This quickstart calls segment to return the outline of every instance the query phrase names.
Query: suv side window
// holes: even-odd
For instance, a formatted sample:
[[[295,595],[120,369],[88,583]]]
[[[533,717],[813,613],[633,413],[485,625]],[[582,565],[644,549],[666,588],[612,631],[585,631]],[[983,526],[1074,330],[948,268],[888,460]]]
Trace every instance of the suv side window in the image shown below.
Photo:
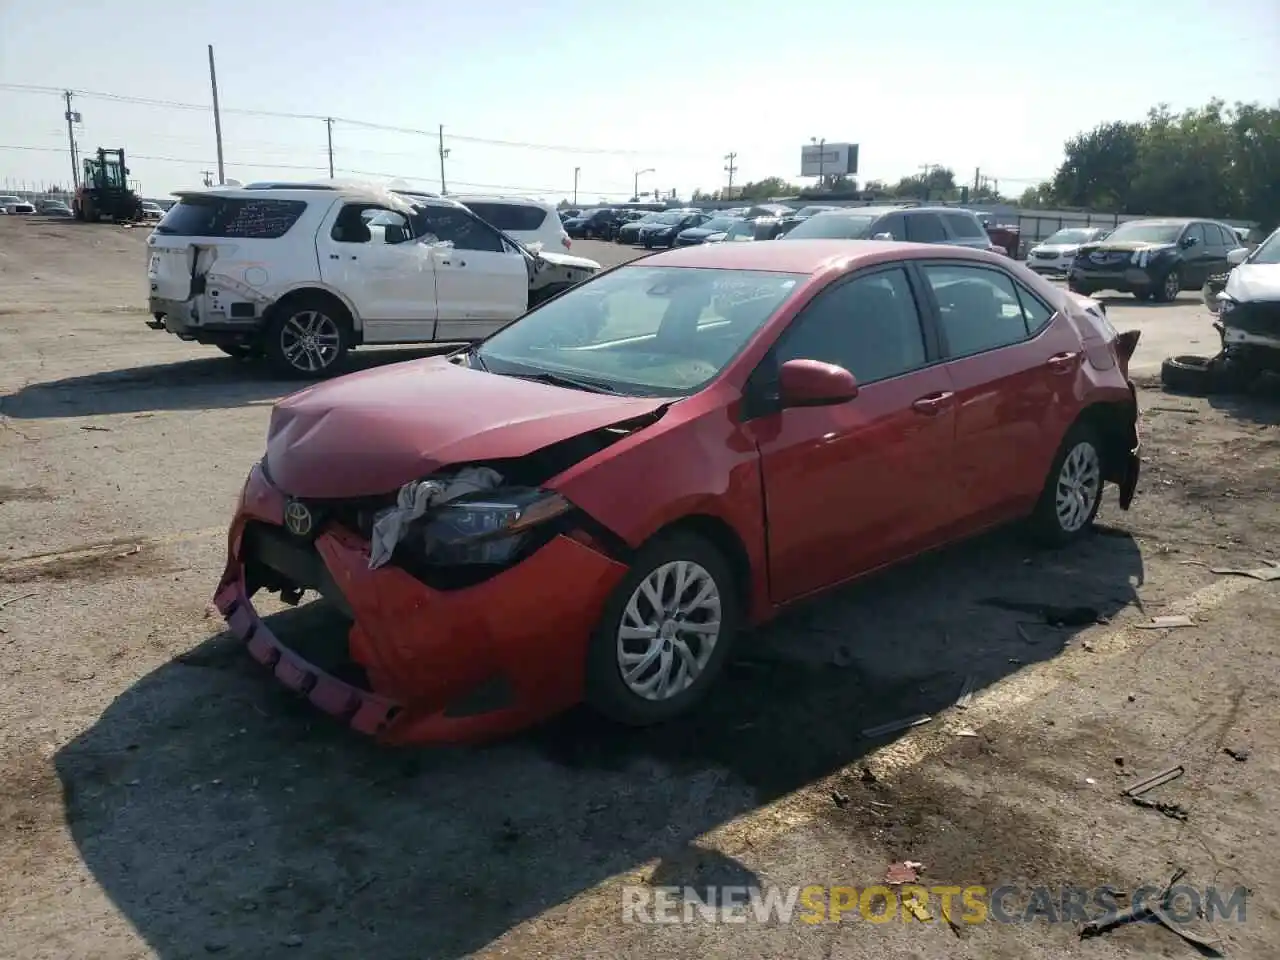
[[[1222,246],[1224,250],[1229,251],[1240,246],[1239,240],[1231,229],[1227,226],[1219,224],[1215,226],[1222,239]]]
[[[922,270],[938,304],[940,321],[950,358],[965,357],[1017,343],[1028,338],[1030,324],[1011,278],[997,270],[958,264],[924,264]]]
[[[949,239],[941,219],[936,213],[928,212],[913,212],[906,215],[907,233],[906,239],[911,242],[928,243],[945,243]]]
[[[492,201],[478,201],[465,204],[476,215],[499,230],[508,231],[536,231],[542,227],[547,217],[547,211],[531,204],[507,203]]]
[[[893,268],[843,281],[819,293],[801,312],[782,336],[775,353],[777,365],[793,359],[811,359],[839,365],[850,371],[861,386],[901,375],[926,364],[926,353],[920,316],[905,270]]]
[[[376,205],[352,203],[344,205],[335,220],[329,235],[333,241],[343,243],[370,243],[374,239],[369,223],[371,216],[381,211]]]
[[[1194,223],[1189,225],[1184,234],[1184,237],[1194,237],[1197,241],[1196,246],[1203,250],[1208,246],[1208,242],[1203,225],[1198,223]]]
[[[986,237],[986,233],[974,215],[959,212],[942,214],[955,237],[969,239]]]
[[[872,236],[881,233],[889,233],[897,241],[906,241],[906,224],[904,216],[900,213],[893,213],[885,216],[878,221],[870,232]]]
[[[419,231],[427,242],[452,242],[455,249],[482,252],[505,252],[506,247],[501,236],[463,211],[455,208],[428,206],[423,211],[418,222]]]

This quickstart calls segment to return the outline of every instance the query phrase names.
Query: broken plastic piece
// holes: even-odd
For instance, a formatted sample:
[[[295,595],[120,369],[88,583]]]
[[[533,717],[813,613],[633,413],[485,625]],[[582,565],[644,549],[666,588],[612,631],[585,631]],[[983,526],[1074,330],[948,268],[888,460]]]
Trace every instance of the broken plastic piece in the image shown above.
[[[864,729],[861,736],[868,738],[875,738],[890,733],[920,725],[931,721],[932,717],[928,715],[920,715],[890,722],[875,727]]]
[[[923,867],[922,863],[914,861],[904,861],[888,865],[885,880],[887,885],[898,885],[917,882],[918,872]]]
[[[1131,798],[1139,796],[1155,788],[1180,777],[1185,771],[1183,766],[1177,765],[1150,776],[1132,785],[1122,793]]]
[[[1249,577],[1266,582],[1280,580],[1280,565],[1269,562],[1265,566],[1249,569],[1240,568],[1210,567],[1210,572],[1221,575],[1236,575]]]
[[[1179,627],[1194,626],[1194,622],[1189,616],[1183,615],[1154,616],[1150,622],[1135,625],[1141,629],[1162,629]]]

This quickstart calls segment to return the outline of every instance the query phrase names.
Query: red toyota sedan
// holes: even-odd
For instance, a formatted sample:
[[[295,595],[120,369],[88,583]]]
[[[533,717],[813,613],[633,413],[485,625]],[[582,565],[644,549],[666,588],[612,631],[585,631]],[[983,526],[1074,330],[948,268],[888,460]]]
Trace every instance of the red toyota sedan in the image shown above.
[[[961,248],[872,241],[804,240],[784,243],[705,245],[676,249],[613,268],[545,303],[499,332],[459,353],[364,371],[304,389],[275,405],[264,458],[250,472],[229,535],[229,557],[215,601],[254,657],[322,709],[387,742],[473,741],[505,734],[583,701],[628,725],[662,722],[692,708],[721,673],[738,630],[768,620],[789,604],[999,524],[1024,519],[1041,539],[1060,546],[1089,531],[1108,481],[1128,509],[1139,471],[1136,394],[1126,372],[1138,334],[1117,334],[1098,305],[1060,290],[1006,257]],[[346,650],[325,652],[281,643],[250,602],[262,589],[296,603],[305,591],[317,591],[350,623]]]

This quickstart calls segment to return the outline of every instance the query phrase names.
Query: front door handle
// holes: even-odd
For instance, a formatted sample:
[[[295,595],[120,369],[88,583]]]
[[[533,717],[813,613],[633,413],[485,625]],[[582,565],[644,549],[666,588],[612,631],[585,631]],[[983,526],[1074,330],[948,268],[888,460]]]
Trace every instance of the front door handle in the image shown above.
[[[1065,374],[1074,371],[1079,352],[1065,352],[1052,356],[1045,362],[1052,373],[1059,374]]]
[[[340,259],[340,258],[338,254],[330,254],[328,259],[335,260],[335,261]]]
[[[912,409],[918,413],[930,416],[936,415],[949,406],[954,396],[953,392],[948,391],[931,394],[920,398],[912,402]]]

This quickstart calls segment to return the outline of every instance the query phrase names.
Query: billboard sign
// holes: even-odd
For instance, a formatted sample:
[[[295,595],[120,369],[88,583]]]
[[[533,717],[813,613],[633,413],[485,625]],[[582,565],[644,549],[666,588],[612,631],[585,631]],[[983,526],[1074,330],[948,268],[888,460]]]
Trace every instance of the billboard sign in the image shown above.
[[[858,173],[858,144],[828,142],[820,146],[816,144],[802,146],[800,177],[817,177],[827,175],[853,175]]]

